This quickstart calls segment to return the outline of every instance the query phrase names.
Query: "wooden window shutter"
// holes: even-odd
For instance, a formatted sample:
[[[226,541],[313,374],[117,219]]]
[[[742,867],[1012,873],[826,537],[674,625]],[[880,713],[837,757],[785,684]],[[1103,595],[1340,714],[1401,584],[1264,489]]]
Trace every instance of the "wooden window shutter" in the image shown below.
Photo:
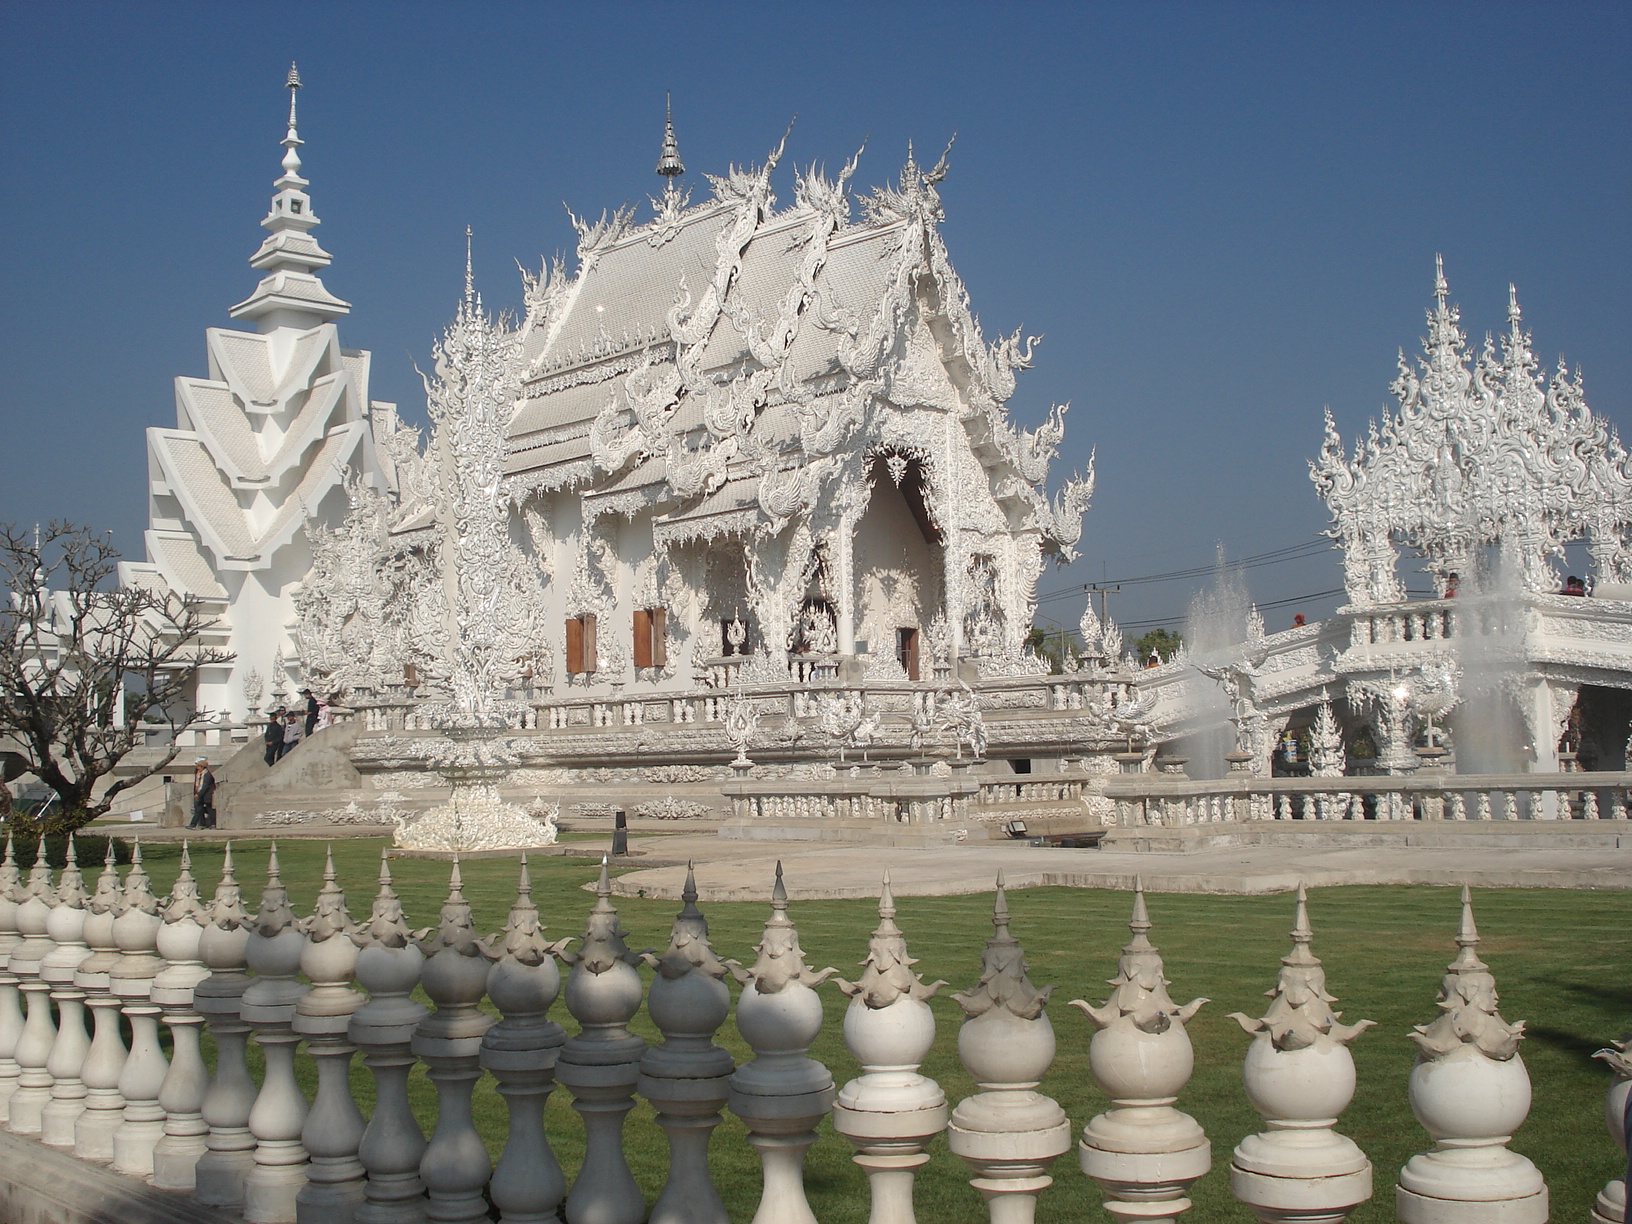
[[[652,647],[652,613],[645,609],[636,609],[633,614],[633,631],[634,663],[637,668],[650,668],[654,666]]]
[[[596,615],[590,614],[583,617],[583,653],[584,671],[590,673],[598,672],[597,625]]]
[[[566,667],[569,674],[579,674],[585,672],[584,661],[584,625],[582,619],[574,617],[566,619]]]
[[[666,609],[658,608],[650,611],[651,639],[651,666],[661,668],[667,666],[666,643]]]

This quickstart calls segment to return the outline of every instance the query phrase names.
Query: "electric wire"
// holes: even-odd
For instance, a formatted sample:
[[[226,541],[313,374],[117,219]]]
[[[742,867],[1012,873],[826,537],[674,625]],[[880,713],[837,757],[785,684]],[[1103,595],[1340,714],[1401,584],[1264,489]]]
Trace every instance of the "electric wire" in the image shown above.
[[[1080,595],[1096,587],[1111,586],[1129,586],[1178,581],[1211,576],[1221,570],[1246,570],[1310,558],[1335,549],[1335,542],[1324,536],[1316,536],[1298,543],[1224,563],[1221,567],[1218,563],[1153,574],[1100,580],[1042,594],[1037,599],[1038,604]]]

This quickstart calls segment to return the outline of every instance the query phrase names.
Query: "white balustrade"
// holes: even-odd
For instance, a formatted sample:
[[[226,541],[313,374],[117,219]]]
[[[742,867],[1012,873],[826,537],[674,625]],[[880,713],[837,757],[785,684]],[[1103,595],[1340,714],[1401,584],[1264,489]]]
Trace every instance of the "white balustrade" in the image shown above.
[[[707,921],[696,906],[697,894],[694,874],[690,863],[682,893],[682,907],[672,923],[670,944],[661,957],[649,955],[644,959],[656,972],[648,997],[648,1012],[665,1040],[645,1053],[640,1065],[639,1092],[651,1102],[670,1146],[669,1173],[648,1224],[726,1224],[728,1217],[708,1170],[709,1145],[727,1099],[734,1063],[729,1053],[713,1043],[714,1034],[730,1013],[730,993],[725,981],[732,969],[716,955],[709,941]]]
[[[935,1042],[935,1019],[927,1002],[945,982],[926,984],[914,973],[903,933],[895,923],[896,911],[887,870],[882,881],[878,926],[873,933],[861,977],[854,984],[837,978],[837,985],[851,1000],[845,1014],[844,1033],[848,1048],[861,1064],[863,1074],[840,1089],[834,1107],[834,1128],[858,1149],[854,1159],[868,1174],[872,1206],[870,1224],[915,1224],[912,1195],[915,1171],[930,1159],[924,1148],[948,1125],[947,1099],[938,1084],[917,1072]]]
[[[151,1001],[163,1009],[162,1018],[172,1034],[172,1052],[168,1071],[158,1093],[158,1103],[165,1112],[164,1130],[153,1151],[153,1185],[165,1189],[194,1190],[196,1164],[206,1149],[207,1126],[201,1112],[210,1074],[200,1052],[200,1033],[205,1019],[194,1007],[194,988],[210,973],[200,959],[199,945],[209,917],[192,874],[189,848],[184,841],[179,872],[163,911],[163,923],[157,934],[157,951],[166,963],[153,980]]]
[[[1438,997],[1440,1015],[1410,1035],[1420,1051],[1410,1077],[1410,1100],[1414,1114],[1436,1142],[1432,1150],[1414,1157],[1402,1168],[1396,1193],[1396,1212],[1402,1224],[1477,1224],[1498,1219],[1503,1224],[1544,1224],[1549,1218],[1547,1186],[1531,1161],[1506,1146],[1529,1112],[1532,1088],[1519,1050],[1524,1024],[1509,1024],[1499,1015],[1495,978],[1477,955],[1479,940],[1468,889],[1464,886],[1457,958],[1449,966]]]
[[[410,932],[393,886],[386,854],[382,851],[379,887],[367,925],[349,937],[359,947],[355,976],[370,997],[351,1015],[347,1036],[361,1050],[375,1083],[375,1107],[357,1148],[366,1173],[364,1200],[355,1211],[356,1224],[420,1224],[424,1219],[425,1196],[418,1169],[427,1143],[409,1104],[407,1081],[415,1060],[410,1046],[416,1028],[428,1013],[426,1008],[409,997],[419,979],[424,958]]]
[[[636,955],[628,949],[611,894],[607,863],[603,858],[596,894],[579,950],[559,954],[571,968],[563,993],[568,1010],[581,1029],[564,1043],[557,1060],[556,1078],[573,1096],[573,1106],[585,1120],[586,1148],[583,1163],[564,1204],[567,1224],[639,1224],[645,1217],[645,1201],[628,1167],[623,1150],[623,1125],[633,1105],[646,1043],[626,1028],[640,1008],[643,992]]]
[[[483,1191],[492,1168],[472,1118],[471,1100],[475,1082],[482,1076],[479,1061],[481,1038],[493,1021],[478,1007],[485,990],[491,953],[476,935],[470,908],[462,893],[458,858],[454,858],[449,895],[442,908],[439,927],[420,933],[418,945],[425,958],[421,973],[422,984],[435,1009],[418,1026],[412,1038],[412,1051],[425,1062],[438,1094],[437,1124],[420,1162],[420,1176],[427,1190],[426,1218],[434,1224],[482,1224],[488,1217]]]
[[[0,864],[0,1123],[9,1123],[9,1102],[16,1089],[20,1071],[15,1059],[15,1050],[24,1028],[18,979],[9,969],[9,957],[21,941],[17,928],[17,907],[23,897],[21,874],[15,859],[13,839],[8,833],[4,857]]]
[[[87,895],[77,861],[74,839],[70,834],[66,849],[66,861],[54,894],[55,903],[47,917],[47,933],[54,946],[41,962],[40,976],[50,987],[50,998],[58,1007],[58,1024],[46,1068],[52,1078],[51,1099],[41,1108],[41,1141],[52,1146],[71,1149],[75,1142],[75,1125],[85,1106],[86,1089],[80,1074],[91,1045],[84,1021],[85,992],[74,984],[75,973],[91,952],[84,939]]]
[[[1623,1158],[1627,1157],[1628,1147],[1627,1119],[1632,1088],[1632,1034],[1619,1041],[1611,1043],[1611,1047],[1596,1052],[1594,1057],[1605,1061],[1615,1073],[1615,1079],[1606,1097],[1605,1115],[1607,1127]],[[1627,1224],[1627,1182],[1623,1177],[1610,1180],[1596,1198],[1592,1218],[1593,1224]]]
[[[47,933],[47,920],[55,899],[43,836],[39,841],[35,860],[17,909],[18,930],[23,939],[9,955],[9,971],[17,977],[26,1008],[26,1019],[14,1053],[19,1067],[18,1086],[9,1103],[9,1127],[15,1134],[40,1134],[43,1108],[49,1101],[53,1081],[47,1066],[56,1033],[49,997],[50,985],[39,978],[41,964],[53,946]]]
[[[816,1140],[816,1127],[832,1106],[836,1091],[828,1068],[806,1055],[820,1030],[824,1009],[815,988],[837,971],[831,968],[816,972],[806,965],[795,925],[790,918],[781,862],[777,863],[771,901],[771,914],[764,927],[756,961],[747,971],[737,1007],[737,1030],[756,1056],[732,1073],[728,1105],[748,1129],[748,1141],[759,1153],[763,1170],[763,1192],[752,1224],[816,1224],[804,1190],[803,1167],[806,1154]]]
[[[78,1158],[105,1162],[113,1160],[113,1136],[122,1122],[125,1102],[118,1088],[127,1056],[121,1029],[119,1000],[111,994],[110,970],[121,958],[114,936],[114,926],[122,901],[123,886],[118,875],[114,845],[110,842],[95,892],[88,903],[82,932],[90,953],[75,971],[74,985],[85,993],[85,1004],[92,1016],[92,1041],[79,1075],[86,1089],[85,1107],[75,1122],[74,1153]]]
[[[163,965],[156,953],[157,934],[162,922],[157,901],[142,863],[139,841],[133,846],[132,861],[113,928],[114,940],[121,954],[109,971],[110,989],[131,1027],[131,1045],[117,1086],[125,1102],[122,1119],[113,1136],[113,1168],[119,1173],[145,1178],[152,1174],[153,1149],[162,1135],[165,1116],[157,1098],[168,1068],[159,1040],[158,1026],[161,1009],[151,1001],[152,982]]]
[[[1230,1170],[1232,1193],[1266,1224],[1343,1224],[1355,1207],[1372,1197],[1372,1165],[1354,1141],[1335,1132],[1336,1119],[1353,1099],[1357,1072],[1346,1045],[1375,1022],[1342,1025],[1325,986],[1324,968],[1309,948],[1312,941],[1305,889],[1299,884],[1291,951],[1286,957],[1263,1018],[1231,1014],[1253,1038],[1242,1074],[1248,1099],[1269,1124],[1269,1130],[1248,1137],[1235,1149]]]
[[[199,938],[199,958],[210,974],[194,987],[194,1007],[207,1022],[217,1050],[216,1067],[201,1102],[201,1116],[207,1127],[205,1150],[195,1164],[195,1197],[203,1204],[237,1208],[243,1201],[243,1177],[253,1163],[254,1140],[247,1122],[257,1094],[244,1057],[249,1029],[240,1016],[243,995],[250,983],[244,969],[250,921],[234,874],[232,842],[226,843],[222,874],[208,911],[208,921]]]
[[[1091,1074],[1110,1098],[1113,1108],[1088,1122],[1079,1146],[1082,1170],[1107,1194],[1106,1209],[1114,1218],[1173,1222],[1192,1206],[1187,1190],[1211,1167],[1211,1148],[1199,1123],[1173,1106],[1193,1070],[1194,1054],[1185,1025],[1208,999],[1196,999],[1180,1008],[1171,999],[1160,953],[1147,939],[1151,924],[1141,882],[1136,880],[1130,942],[1123,948],[1111,998],[1097,1009],[1081,1000],[1072,1001],[1097,1027],[1089,1049]]]
[[[1029,1224],[1034,1219],[1037,1196],[1054,1181],[1047,1170],[1070,1146],[1071,1124],[1056,1102],[1036,1091],[1054,1058],[1057,1040],[1044,1010],[1052,987],[1039,990],[1029,981],[1022,945],[1012,936],[1003,875],[998,873],[993,918],[994,933],[983,950],[981,979],[974,987],[952,996],[966,1015],[958,1035],[958,1056],[980,1091],[957,1104],[948,1126],[949,1146],[975,1173],[970,1183],[985,1199],[991,1224]]]

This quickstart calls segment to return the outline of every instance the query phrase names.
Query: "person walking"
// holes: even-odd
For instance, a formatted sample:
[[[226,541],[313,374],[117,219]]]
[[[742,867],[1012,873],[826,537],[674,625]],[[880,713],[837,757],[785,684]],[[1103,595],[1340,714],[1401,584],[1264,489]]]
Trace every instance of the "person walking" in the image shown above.
[[[195,760],[192,819],[187,828],[192,829],[214,829],[216,825],[216,815],[214,803],[216,780],[206,758],[200,757]]]
[[[301,716],[295,711],[288,711],[284,725],[279,754],[280,758],[287,755],[300,741],[302,737],[302,725]]]
[[[319,703],[317,698],[309,688],[300,690],[300,695],[305,698],[305,708],[303,737],[310,737],[316,729],[319,716]]]
[[[284,709],[280,707],[271,712],[263,732],[264,758],[266,765],[271,766],[281,757],[284,734]]]

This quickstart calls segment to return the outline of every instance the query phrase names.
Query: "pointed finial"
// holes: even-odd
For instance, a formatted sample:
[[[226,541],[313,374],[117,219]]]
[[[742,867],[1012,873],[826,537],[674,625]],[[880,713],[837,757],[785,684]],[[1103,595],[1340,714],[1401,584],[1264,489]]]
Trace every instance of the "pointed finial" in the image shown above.
[[[1471,900],[1471,889],[1465,883],[1462,888],[1460,924],[1456,942],[1460,950],[1455,962],[1460,966],[1471,966],[1479,964],[1476,950],[1481,940],[1475,922]]]
[[[45,839],[43,833],[38,839],[35,866],[48,866]]]
[[[1508,319],[1513,332],[1517,335],[1522,319],[1522,314],[1517,300],[1515,283],[1509,283]]]
[[[181,875],[191,875],[190,844],[188,840],[184,838],[181,857],[180,870]],[[70,838],[70,847],[69,852],[72,856],[72,842]]]
[[[1152,928],[1142,882],[1142,876],[1136,876],[1133,907],[1129,924],[1129,928],[1136,938],[1144,938]]]
[[[116,868],[116,850],[114,840],[110,837],[104,859],[105,868]],[[9,838],[8,837],[7,858],[11,858],[11,850]]]
[[[668,181],[667,191],[674,191],[673,180],[686,172],[678,152],[677,143],[672,122],[672,95],[666,92],[666,113],[664,137],[659,161],[655,171]]]
[[[274,839],[270,845],[267,874],[269,884],[281,884],[280,867],[276,842]],[[138,859],[139,857],[139,843],[138,845]]]
[[[889,872],[887,868],[883,872],[881,886],[879,909],[880,919],[893,920],[897,913],[892,891]]]
[[[140,868],[142,862],[141,845],[139,836],[133,838],[132,856],[131,860],[133,869]],[[274,844],[274,853],[275,851],[275,842]]]
[[[1001,933],[1006,935],[1010,920],[1010,915],[1007,905],[1005,879],[1002,869],[997,872],[995,891],[993,922],[994,927]]]
[[[1436,267],[1434,293],[1441,307],[1445,304],[1448,294],[1448,284],[1444,275],[1442,254],[1436,252]]]
[[[472,254],[472,240],[473,234],[472,227],[467,223],[466,230],[467,248],[465,270],[465,304],[467,312],[474,311],[475,295]]]
[[[225,849],[222,870],[222,882],[227,883],[236,883],[234,872],[233,855],[233,843],[229,839],[225,844]]]
[[[459,858],[456,853],[452,860],[450,876],[450,884],[449,901],[463,901],[462,890],[462,876]]]
[[[66,855],[66,865],[71,868],[78,866],[75,838],[74,834],[70,833],[67,840]],[[184,863],[186,859],[186,845],[184,841]]]
[[[530,898],[532,890],[532,885],[526,852],[522,851],[518,879],[518,895],[523,898]]]
[[[693,861],[688,859],[687,873],[682,892],[682,901],[685,906],[694,906],[698,898],[698,894],[696,886]]]
[[[333,884],[337,882],[337,877],[331,843],[326,848],[326,858],[323,879],[324,884]],[[185,842],[184,844],[184,857],[185,855]]]
[[[1294,944],[1305,947],[1312,943],[1312,928],[1309,920],[1305,885],[1300,881],[1297,889],[1294,926],[1291,934]]]
[[[786,911],[788,898],[784,880],[784,874],[782,862],[778,860],[775,867],[775,878],[772,895],[772,902],[773,910]]]
[[[302,84],[296,64],[292,61],[286,81],[286,86],[290,92],[290,109],[288,125],[291,131],[296,127],[296,95]]]
[[[388,853],[387,849],[382,849],[380,856],[380,870],[377,883],[382,891],[392,888],[392,878],[389,863]]]

